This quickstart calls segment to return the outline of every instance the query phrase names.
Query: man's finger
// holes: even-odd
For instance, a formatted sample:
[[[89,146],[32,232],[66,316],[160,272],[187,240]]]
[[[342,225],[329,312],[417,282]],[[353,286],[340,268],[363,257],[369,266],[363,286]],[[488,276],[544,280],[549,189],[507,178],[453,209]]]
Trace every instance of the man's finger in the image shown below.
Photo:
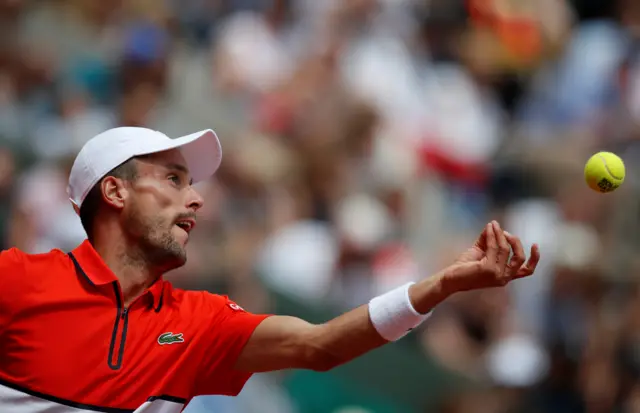
[[[521,267],[517,274],[515,278],[522,278],[530,275],[534,273],[540,259],[540,253],[538,244],[534,244],[531,248],[531,254],[526,264]]]
[[[508,275],[510,278],[515,277],[517,273],[521,267],[524,263],[526,258],[524,250],[522,243],[519,238],[511,234],[504,230],[504,234],[513,252],[513,254],[509,262],[508,267]]]
[[[486,244],[487,248],[486,251],[486,255],[487,261],[492,265],[497,262],[498,246],[496,236],[493,225],[490,223],[488,223],[485,230],[486,234]]]
[[[486,226],[474,244],[474,246],[482,251],[486,251],[487,249],[487,230],[488,226]]]
[[[498,244],[497,263],[499,266],[500,271],[504,271],[508,263],[509,257],[511,250],[508,242],[503,232],[498,223],[495,220],[493,223],[493,227]]]

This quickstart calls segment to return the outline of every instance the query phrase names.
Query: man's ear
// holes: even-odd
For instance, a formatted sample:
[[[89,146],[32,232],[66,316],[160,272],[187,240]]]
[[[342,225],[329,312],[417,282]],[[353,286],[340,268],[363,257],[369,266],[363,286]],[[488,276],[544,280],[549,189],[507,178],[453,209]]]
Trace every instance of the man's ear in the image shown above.
[[[124,208],[125,201],[129,194],[124,180],[111,176],[106,176],[101,183],[101,190],[104,201],[108,204],[116,208],[120,209]]]

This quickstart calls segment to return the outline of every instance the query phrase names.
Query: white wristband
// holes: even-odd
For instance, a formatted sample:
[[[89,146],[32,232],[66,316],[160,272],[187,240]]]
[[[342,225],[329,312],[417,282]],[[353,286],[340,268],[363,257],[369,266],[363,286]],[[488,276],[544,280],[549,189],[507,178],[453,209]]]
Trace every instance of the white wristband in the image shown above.
[[[369,303],[369,315],[373,325],[380,335],[388,341],[396,341],[408,334],[411,330],[419,325],[431,315],[431,311],[426,314],[420,314],[412,306],[409,296],[409,287],[415,283],[411,282],[372,299]]]

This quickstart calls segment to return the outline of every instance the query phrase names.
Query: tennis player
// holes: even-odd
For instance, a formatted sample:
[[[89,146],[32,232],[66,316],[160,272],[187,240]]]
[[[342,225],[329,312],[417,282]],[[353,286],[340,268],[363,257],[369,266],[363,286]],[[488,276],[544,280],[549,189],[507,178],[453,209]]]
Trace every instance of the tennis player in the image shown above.
[[[253,373],[293,368],[327,371],[380,346],[398,340],[425,320],[437,305],[456,292],[500,286],[533,273],[540,256],[535,244],[526,263],[521,241],[492,222],[487,225],[475,244],[450,266],[420,282],[404,285],[321,325],[314,325],[295,317],[251,314],[226,297],[205,292],[177,290],[161,276],[166,272],[186,264],[185,248],[203,201],[191,184],[210,177],[221,164],[221,147],[217,137],[211,129],[172,140],[162,133],[144,128],[122,127],[109,130],[91,139],[79,152],[70,174],[68,193],[89,238],[68,254],[58,250],[32,256],[14,248],[0,252],[0,413],[97,412],[178,413],[197,395],[237,395]]]

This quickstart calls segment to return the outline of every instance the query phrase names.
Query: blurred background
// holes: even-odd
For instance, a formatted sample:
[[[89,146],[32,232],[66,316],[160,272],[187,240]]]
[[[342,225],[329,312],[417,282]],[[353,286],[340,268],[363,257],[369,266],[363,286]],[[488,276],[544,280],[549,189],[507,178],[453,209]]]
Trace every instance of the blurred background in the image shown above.
[[[488,220],[497,219],[527,244],[540,243],[543,259],[535,276],[502,289],[456,295],[436,309],[430,321],[405,339],[328,373],[293,371],[253,376],[239,397],[198,397],[187,409],[187,413],[640,413],[640,233],[640,146],[640,1],[625,0],[0,0],[0,243],[32,252],[74,248],[85,236],[66,196],[66,178],[75,154],[91,136],[117,125],[147,126],[175,136],[206,128],[215,128],[223,142],[224,160],[219,174],[198,186],[206,201],[190,245],[188,265],[167,276],[177,286],[228,294],[249,311],[291,314],[318,323],[368,301],[372,296],[438,271],[472,243]],[[599,195],[585,186],[581,168],[590,155],[598,150],[616,151],[627,163],[627,183],[613,194]]]

